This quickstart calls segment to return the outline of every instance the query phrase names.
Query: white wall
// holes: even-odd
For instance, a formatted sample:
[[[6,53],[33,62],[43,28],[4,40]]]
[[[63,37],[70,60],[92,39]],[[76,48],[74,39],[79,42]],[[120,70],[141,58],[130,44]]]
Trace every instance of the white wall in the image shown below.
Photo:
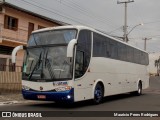
[[[149,66],[149,72],[152,73],[156,73],[157,71],[156,67],[154,65],[154,61],[159,58],[160,54],[160,53],[150,53],[149,56],[149,63],[150,61]]]

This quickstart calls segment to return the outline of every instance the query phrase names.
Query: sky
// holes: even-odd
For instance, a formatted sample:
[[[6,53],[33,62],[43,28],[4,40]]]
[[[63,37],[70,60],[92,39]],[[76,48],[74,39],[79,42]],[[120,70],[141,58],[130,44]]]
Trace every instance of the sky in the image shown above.
[[[52,19],[54,19],[65,22],[66,23],[77,25],[83,25],[91,27],[105,32],[110,35],[122,37],[124,33],[123,34],[124,18],[124,4],[117,4],[117,0],[6,0],[6,1],[16,5],[34,12],[48,17]],[[128,3],[127,15],[127,22],[128,28],[127,26],[128,32],[131,30],[130,34],[128,35],[129,39],[129,43],[142,49],[144,49],[144,38],[151,38],[151,39],[147,41],[147,50],[150,54],[154,53],[154,57],[151,57],[151,58],[153,62],[153,59],[159,58],[160,52],[160,13],[159,15],[160,7],[160,0],[134,0],[134,2],[130,3]],[[136,27],[132,30],[133,26],[144,23],[143,24]],[[155,56],[156,53],[156,58]]]

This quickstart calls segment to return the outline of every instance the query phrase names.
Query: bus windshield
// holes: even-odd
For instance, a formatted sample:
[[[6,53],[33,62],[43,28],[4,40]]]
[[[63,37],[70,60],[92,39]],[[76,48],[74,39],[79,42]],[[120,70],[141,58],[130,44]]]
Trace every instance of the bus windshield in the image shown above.
[[[68,58],[67,59],[66,53],[67,55],[67,43],[71,40],[76,38],[76,30],[59,30],[61,31],[55,30],[57,31],[52,31],[48,33],[46,32],[42,33],[44,32],[33,34],[32,34],[28,43],[28,46],[26,50],[24,62],[23,67],[23,75],[22,73],[23,80],[35,80],[50,81],[59,80],[66,79],[64,80],[71,79],[72,77],[72,59]]]

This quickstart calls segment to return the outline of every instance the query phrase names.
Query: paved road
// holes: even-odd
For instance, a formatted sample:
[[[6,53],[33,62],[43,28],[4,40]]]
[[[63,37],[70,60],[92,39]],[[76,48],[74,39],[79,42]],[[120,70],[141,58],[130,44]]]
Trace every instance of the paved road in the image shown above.
[[[99,105],[92,105],[90,101],[83,102],[77,103],[73,106],[70,106],[58,104],[58,105],[54,103],[50,102],[39,102],[31,103],[5,106],[0,106],[0,111],[43,111],[70,111],[68,110],[75,111],[160,111],[160,78],[158,77],[151,77],[150,80],[150,85],[149,89],[144,90],[142,96],[134,96],[130,94],[125,94],[108,97],[105,98],[104,103],[103,103]],[[154,118],[154,120],[160,120],[160,116],[159,118]],[[152,118],[145,118],[145,120],[149,120]],[[9,119],[2,119],[5,120],[11,120]],[[58,118],[55,120],[59,119],[61,118]],[[67,118],[67,119],[71,120],[68,118]],[[128,120],[128,118],[125,119]],[[118,120],[121,118],[117,119]]]

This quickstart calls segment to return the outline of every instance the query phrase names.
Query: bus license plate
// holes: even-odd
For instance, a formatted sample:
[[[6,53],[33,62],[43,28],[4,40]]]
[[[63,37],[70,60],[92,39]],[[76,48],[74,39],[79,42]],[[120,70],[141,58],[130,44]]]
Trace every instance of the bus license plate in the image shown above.
[[[40,99],[46,99],[46,95],[37,95],[37,98]]]

